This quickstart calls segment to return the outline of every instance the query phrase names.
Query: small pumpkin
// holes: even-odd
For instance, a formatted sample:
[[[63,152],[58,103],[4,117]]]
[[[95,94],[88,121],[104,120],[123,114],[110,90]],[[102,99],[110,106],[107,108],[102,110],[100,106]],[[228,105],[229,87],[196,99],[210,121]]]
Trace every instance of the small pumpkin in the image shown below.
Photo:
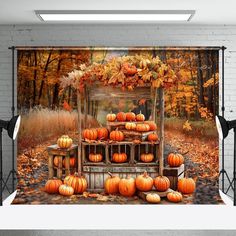
[[[127,157],[126,153],[114,153],[112,157],[112,161],[116,163],[123,163],[127,161]]]
[[[129,121],[135,121],[136,117],[135,113],[134,113],[130,111],[131,112],[127,112],[126,115],[126,120]]]
[[[106,120],[110,122],[114,122],[116,119],[116,114],[115,114],[111,112],[112,113],[107,114],[106,119]]]
[[[64,184],[65,184],[72,187],[74,189],[74,193],[84,193],[82,192],[86,191],[87,187],[87,182],[84,176],[82,176],[76,172],[75,171],[74,175],[70,175],[66,176],[64,180]]]
[[[100,127],[102,128],[98,128],[97,131],[97,138],[100,140],[106,140],[108,137],[108,133],[109,135],[108,129],[104,127]]]
[[[53,162],[54,164],[54,166],[58,167],[59,166],[59,162],[60,156],[54,156]]]
[[[132,76],[133,75],[137,72],[137,69],[135,65],[132,65],[128,63],[124,63],[122,66],[122,69],[124,74]]]
[[[171,202],[177,203],[182,201],[182,197],[183,198],[181,193],[176,191],[172,191],[174,192],[169,192],[167,195],[167,199]]]
[[[165,176],[157,176],[154,180],[154,186],[157,190],[158,191],[163,192],[169,189],[170,185],[170,180]]]
[[[54,179],[50,179],[46,182],[45,186],[45,190],[46,192],[51,194],[58,193],[59,191],[59,187],[63,184],[61,180],[56,178],[52,178]]]
[[[90,153],[89,156],[89,160],[92,162],[101,162],[103,158],[104,157],[100,154],[98,154]]]
[[[135,179],[131,177],[126,178],[122,178],[119,183],[119,192],[122,196],[129,197],[133,196],[135,194],[136,190]]]
[[[136,115],[136,120],[139,121],[144,121],[145,120],[145,116],[141,113],[141,110],[140,113]]]
[[[144,153],[142,154],[141,154],[140,158],[142,162],[149,163],[153,161],[154,159],[154,155],[151,153],[145,153],[147,154]]]
[[[138,176],[137,177],[135,181],[136,185],[136,188],[141,191],[150,191],[152,189],[153,185],[153,179],[149,176],[147,172],[145,171],[144,173]]]
[[[70,196],[74,194],[74,189],[72,187],[65,184],[62,184],[59,188],[59,193],[64,196]]]
[[[62,135],[57,141],[57,145],[61,148],[70,148],[72,146],[73,140],[67,135]]]
[[[116,130],[115,130],[111,132],[110,135],[110,139],[114,141],[123,141],[124,140],[124,136],[123,132]]]
[[[69,162],[69,166],[73,168],[74,166],[75,168],[76,162],[76,158],[74,157],[70,157]],[[65,157],[63,160],[63,164],[64,168],[66,166],[65,163],[65,159],[66,161]],[[55,159],[55,158],[54,157],[54,159]]]
[[[98,136],[98,134],[96,129],[85,129],[82,134],[84,139],[92,140],[96,140]]]
[[[160,196],[156,193],[148,193],[146,197],[147,202],[154,204],[160,203],[161,201],[161,200]]]
[[[119,114],[118,112],[116,116],[117,120],[117,121],[122,122],[126,121],[126,113],[122,112],[119,112]]]
[[[147,141],[154,142],[158,141],[158,135],[156,133],[153,133],[149,134],[147,138],[149,140]]]
[[[178,191],[179,191],[184,194],[191,194],[195,191],[196,185],[193,179],[191,178],[183,178],[179,180],[178,181]]]
[[[157,130],[157,126],[155,122],[151,121],[145,121],[145,123],[149,125],[150,129],[150,131],[154,131]]]
[[[136,126],[136,130],[141,132],[145,132],[149,131],[150,128],[148,124],[137,124]]]
[[[113,175],[109,172],[108,171],[109,176],[105,181],[104,186],[105,192],[109,194],[114,194],[119,193],[119,186],[120,178],[117,176]]]
[[[170,167],[177,167],[181,166],[184,162],[184,158],[181,154],[177,153],[170,153],[167,158],[167,161]]]
[[[136,128],[136,124],[132,122],[128,122],[125,124],[125,128],[128,130],[135,130]]]

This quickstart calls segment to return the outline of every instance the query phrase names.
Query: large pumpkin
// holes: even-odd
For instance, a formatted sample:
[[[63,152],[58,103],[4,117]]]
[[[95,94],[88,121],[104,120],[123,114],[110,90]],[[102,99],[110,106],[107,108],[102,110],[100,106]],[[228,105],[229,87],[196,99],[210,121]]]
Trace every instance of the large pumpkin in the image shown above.
[[[150,128],[148,124],[137,124],[136,126],[136,130],[141,132],[145,132],[149,131]]]
[[[152,133],[148,135],[148,141],[152,142],[156,142],[158,139],[158,135],[156,133]]]
[[[126,115],[126,120],[129,121],[135,121],[136,117],[135,113],[131,112],[127,112]]]
[[[124,112],[121,112],[117,113],[116,117],[117,121],[122,122],[126,121],[126,114]]]
[[[119,193],[119,186],[120,178],[117,176],[113,175],[109,172],[108,171],[109,176],[105,181],[104,186],[105,192],[109,194],[114,194]]]
[[[141,113],[141,110],[140,113],[136,115],[136,120],[139,121],[144,121],[145,120],[145,116]]]
[[[141,191],[150,191],[152,189],[153,185],[153,179],[148,175],[146,171],[144,173],[138,176],[137,177],[135,181],[136,185],[136,188]]]
[[[173,192],[169,192],[167,195],[167,199],[171,202],[177,203],[182,201],[182,194],[180,192],[174,191]]]
[[[106,117],[107,121],[112,122],[116,120],[116,114],[112,113],[109,113],[109,115],[108,113]]]
[[[108,137],[109,132],[108,132],[107,128],[103,127],[99,128],[97,130],[97,138],[100,140],[106,140]]]
[[[119,191],[121,195],[126,197],[130,197],[134,195],[136,191],[135,179],[131,177],[126,178],[128,179],[125,178],[121,179],[119,183]]]
[[[74,194],[74,190],[73,187],[69,186],[65,184],[62,184],[59,188],[59,193],[64,196],[70,196]]]
[[[83,138],[85,139],[92,140],[96,140],[98,136],[97,130],[95,129],[85,129],[82,134],[83,134]]]
[[[153,131],[157,130],[157,126],[155,122],[153,121],[145,121],[145,123],[149,125],[150,129],[150,131]]]
[[[183,178],[179,180],[178,181],[178,191],[179,191],[184,194],[192,194],[195,190],[196,185],[195,184],[194,180],[191,178]]]
[[[126,153],[114,153],[112,157],[112,161],[116,163],[123,163],[127,161],[127,157]]]
[[[59,179],[54,178],[49,180],[48,180],[45,185],[45,190],[46,192],[51,194],[56,193],[60,192],[59,191],[59,187],[63,184],[61,180]]]
[[[74,190],[74,193],[83,193],[87,188],[87,182],[85,178],[86,177],[81,176],[81,174],[78,174],[77,172],[75,173],[73,174],[75,175],[70,175],[66,176],[64,180],[64,184],[71,186]]]
[[[147,202],[154,204],[160,203],[161,201],[161,200],[160,196],[156,193],[148,193],[146,197]]]
[[[111,132],[110,135],[110,139],[114,141],[123,141],[124,140],[124,136],[123,132],[116,130],[115,130]]]
[[[142,154],[141,154],[140,158],[142,162],[148,163],[153,161],[154,157],[155,156],[151,153],[145,153],[147,154],[144,153]]]
[[[128,130],[135,130],[136,128],[136,124],[132,122],[128,122],[125,124],[125,128]]]
[[[104,157],[100,154],[96,154],[90,153],[89,156],[89,160],[92,162],[101,162],[103,158]]]
[[[75,168],[76,162],[76,158],[74,157],[70,157],[69,162],[69,166],[73,168],[74,166]],[[66,158],[64,158],[63,161],[63,166],[65,167],[66,164],[65,163]],[[54,159],[55,161],[55,158]]]
[[[154,186],[157,190],[158,191],[163,192],[168,190],[170,186],[170,180],[165,176],[157,176],[154,180]]]
[[[184,163],[184,158],[181,154],[177,153],[170,153],[167,158],[167,161],[170,167],[178,167]]]
[[[57,141],[57,145],[61,148],[69,148],[71,147],[73,142],[71,138],[67,135],[62,135]]]

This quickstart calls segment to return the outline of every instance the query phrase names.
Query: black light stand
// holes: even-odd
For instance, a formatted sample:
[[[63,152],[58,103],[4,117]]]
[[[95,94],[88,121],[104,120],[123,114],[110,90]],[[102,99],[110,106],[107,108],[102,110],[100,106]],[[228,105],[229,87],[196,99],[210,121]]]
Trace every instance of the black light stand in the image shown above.
[[[3,175],[2,160],[2,128],[0,128],[0,206],[2,206],[2,202],[3,200],[2,196],[3,188],[2,183],[3,185]]]

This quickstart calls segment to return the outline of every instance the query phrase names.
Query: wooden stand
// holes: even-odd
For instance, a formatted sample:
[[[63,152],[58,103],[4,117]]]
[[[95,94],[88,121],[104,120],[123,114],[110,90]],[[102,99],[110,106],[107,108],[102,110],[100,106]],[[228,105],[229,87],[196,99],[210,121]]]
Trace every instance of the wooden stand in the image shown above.
[[[146,198],[149,193],[154,193],[158,194],[161,198],[166,197],[169,192],[173,192],[173,191],[170,187],[168,190],[163,192],[159,192],[155,190],[147,191],[149,192],[144,192],[138,191],[137,195],[142,199],[146,201]]]
[[[47,149],[49,157],[48,162],[49,174],[49,178],[51,178],[55,176],[60,179],[62,178],[63,174],[68,175],[70,174],[70,157],[72,156],[76,157],[77,161],[77,163],[81,161],[78,157],[77,150],[78,152],[78,146],[73,144],[70,148],[66,149],[63,149],[59,148],[57,144],[49,146],[48,145]],[[56,155],[59,159],[58,165],[56,168],[54,165],[54,159]],[[63,168],[63,158],[65,158],[65,168]]]

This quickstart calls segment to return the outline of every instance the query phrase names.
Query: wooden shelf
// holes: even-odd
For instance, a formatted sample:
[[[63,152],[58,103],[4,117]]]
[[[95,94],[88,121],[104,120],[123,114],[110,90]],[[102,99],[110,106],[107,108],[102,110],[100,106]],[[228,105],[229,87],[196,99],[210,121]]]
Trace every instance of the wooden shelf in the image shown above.
[[[154,142],[144,141],[139,142],[141,143],[136,143],[129,141],[123,141],[119,142],[113,141],[95,142],[90,142],[92,143],[84,141],[83,140],[82,145],[88,146],[91,145],[105,145],[103,146],[109,145],[107,146],[112,145],[133,145],[148,144],[150,145],[155,144],[159,144],[159,141]]]

